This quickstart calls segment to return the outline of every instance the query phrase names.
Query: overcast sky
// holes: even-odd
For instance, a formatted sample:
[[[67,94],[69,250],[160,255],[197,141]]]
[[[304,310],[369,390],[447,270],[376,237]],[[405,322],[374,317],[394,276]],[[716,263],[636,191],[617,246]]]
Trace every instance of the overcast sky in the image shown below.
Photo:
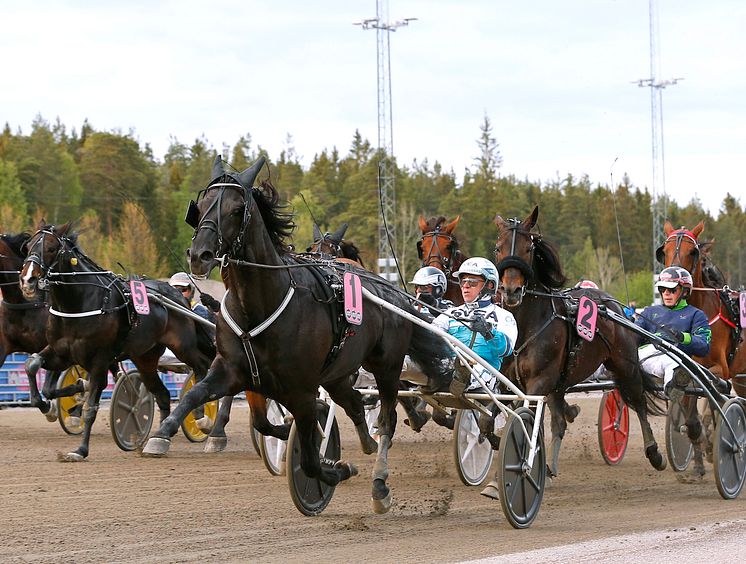
[[[134,130],[140,143],[149,143],[160,160],[173,136],[187,145],[202,135],[217,149],[247,133],[276,158],[289,135],[306,168],[318,151],[335,146],[345,155],[355,130],[377,144],[376,33],[351,24],[375,16],[376,0],[277,0],[71,1],[0,0],[0,119],[27,134],[36,114],[78,129],[86,117],[97,130]],[[501,173],[546,183],[568,174],[589,176],[594,183],[609,184],[612,165],[615,182],[626,172],[637,187],[652,185],[650,91],[631,82],[650,76],[648,0],[390,0],[389,21],[412,17],[419,19],[391,34],[394,151],[401,165],[428,159],[456,172],[458,181],[478,153],[476,142],[485,113],[490,118],[504,161]],[[683,205],[696,196],[715,214],[728,190],[746,204],[746,184],[741,168],[746,156],[746,2],[739,0],[658,0],[661,78],[685,78],[663,92],[666,192]]]

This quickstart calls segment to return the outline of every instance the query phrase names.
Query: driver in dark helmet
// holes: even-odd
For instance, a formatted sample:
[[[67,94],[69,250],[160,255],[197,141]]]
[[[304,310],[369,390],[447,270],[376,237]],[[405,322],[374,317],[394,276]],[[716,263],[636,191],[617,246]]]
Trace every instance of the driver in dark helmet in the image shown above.
[[[662,297],[663,304],[647,306],[636,320],[636,324],[646,330],[675,345],[688,355],[703,357],[710,353],[711,331],[706,315],[699,309],[686,302],[693,286],[692,276],[685,268],[674,266],[662,270],[655,284]],[[677,361],[655,348],[654,344],[644,344],[638,351],[642,369],[663,378],[665,392],[670,401],[681,401],[690,378],[684,370],[676,370],[679,366]]]

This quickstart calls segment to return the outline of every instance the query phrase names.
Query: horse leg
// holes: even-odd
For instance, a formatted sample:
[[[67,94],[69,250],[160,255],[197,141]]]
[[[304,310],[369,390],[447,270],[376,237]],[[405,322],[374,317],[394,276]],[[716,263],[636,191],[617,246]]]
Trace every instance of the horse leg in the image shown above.
[[[225,426],[228,424],[234,396],[226,396],[221,399],[215,422],[210,432],[204,447],[204,452],[209,453],[220,452],[226,449],[227,443],[227,436],[225,432]],[[247,400],[249,393],[247,390]]]
[[[661,471],[665,469],[667,465],[666,458],[662,456],[647,417],[649,412],[658,413],[654,401],[655,377],[641,369],[639,364],[635,363],[629,368],[620,363],[620,368],[613,366],[609,367],[618,379],[616,380],[622,397],[626,404],[634,410],[638,417],[643,435],[645,454],[652,466],[657,470]]]
[[[60,458],[60,461],[69,462],[79,462],[87,458],[89,451],[90,434],[98,412],[101,395],[107,384],[108,366],[94,366],[89,372],[90,391],[86,396],[83,408],[82,418],[84,425],[81,442],[78,448],[74,451],[68,453]]]
[[[703,448],[705,440],[705,434],[699,417],[696,398],[692,396],[688,402],[686,423],[687,429],[687,434],[693,446],[693,465],[688,473],[684,474],[675,474],[680,481],[687,483],[695,483],[701,481],[705,473],[703,457]]]
[[[380,514],[388,512],[392,502],[390,490],[386,483],[389,474],[387,456],[395,430],[397,417],[396,410],[396,403],[398,391],[398,372],[382,377],[376,376],[381,402],[381,410],[379,418],[379,438],[377,454],[372,473],[373,484],[372,489],[372,496],[373,512]]]
[[[339,461],[331,468],[325,467],[321,464],[320,455],[321,437],[318,431],[318,422],[316,410],[316,398],[309,396],[293,402],[293,407],[292,411],[300,443],[301,459],[301,467],[306,476],[317,479],[330,486],[336,486],[340,481],[344,481],[357,474],[357,468],[350,463]]]
[[[350,380],[347,376],[333,382],[325,383],[323,387],[327,390],[333,401],[343,408],[348,417],[352,420],[359,439],[362,450],[365,454],[371,454],[377,450],[378,445],[374,439],[370,436],[367,423],[365,419],[365,413],[362,398],[362,394],[350,386]]]
[[[150,439],[143,450],[143,454],[153,456],[161,456],[166,454],[170,447],[170,439],[178,430],[185,417],[198,406],[210,401],[221,398],[227,395],[234,395],[240,392],[246,384],[241,377],[230,370],[222,357],[218,356],[211,366],[206,377],[192,387],[184,396],[171,414],[162,421],[158,430]]]
[[[170,412],[170,393],[162,381],[158,373],[157,368],[161,352],[159,349],[154,352],[149,352],[143,355],[131,358],[138,370],[147,390],[153,394],[160,413],[160,418],[161,424]]]
[[[277,438],[281,440],[287,440],[289,436],[292,420],[284,421],[282,425],[275,425],[271,423],[267,417],[267,400],[263,395],[253,392],[247,391],[246,394],[252,414],[253,426],[260,434]]]
[[[47,418],[51,423],[57,419],[56,406],[53,402],[49,402],[44,400],[39,392],[36,377],[39,369],[45,366],[46,354],[53,354],[49,346],[48,346],[40,352],[30,355],[25,362],[25,369],[27,374],[29,385],[29,399],[31,407],[37,407]]]
[[[562,441],[567,428],[565,409],[567,405],[562,392],[553,392],[548,395],[547,403],[551,414],[551,428],[552,432],[551,447],[551,460],[548,469],[548,475],[553,478],[558,476],[558,460]]]

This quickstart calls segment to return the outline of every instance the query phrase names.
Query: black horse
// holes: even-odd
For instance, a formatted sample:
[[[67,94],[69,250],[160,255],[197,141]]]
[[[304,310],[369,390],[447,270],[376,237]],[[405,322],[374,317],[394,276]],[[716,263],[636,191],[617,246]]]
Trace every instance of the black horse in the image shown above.
[[[552,442],[552,458],[549,473],[556,476],[560,447],[568,422],[572,422],[579,412],[578,406],[569,406],[565,400],[565,389],[588,378],[602,363],[611,373],[625,402],[637,413],[643,433],[646,455],[654,469],[663,470],[667,465],[660,453],[647,418],[648,414],[661,415],[662,411],[657,404],[654,377],[640,368],[637,352],[637,336],[599,315],[595,337],[590,342],[580,338],[575,331],[573,305],[577,310],[577,300],[584,294],[622,315],[621,306],[609,295],[599,290],[581,289],[559,292],[566,281],[555,246],[533,231],[538,215],[538,206],[525,220],[513,219],[506,221],[498,215],[495,222],[500,232],[496,244],[495,256],[505,306],[514,314],[518,325],[518,340],[513,358],[505,365],[504,373],[514,379],[528,395],[547,395],[551,414]]]
[[[220,157],[216,158],[211,183],[198,195],[198,203],[191,202],[186,221],[196,228],[190,251],[192,273],[206,277],[218,263],[227,289],[217,324],[217,355],[205,379],[193,387],[150,440],[144,452],[164,455],[184,416],[198,404],[248,388],[279,401],[293,414],[300,438],[302,468],[305,474],[332,486],[356,473],[352,465],[341,462],[331,465],[320,460],[316,397],[322,385],[353,421],[365,453],[379,450],[373,473],[373,503],[375,512],[386,512],[390,507],[387,455],[395,428],[398,383],[404,357],[407,352],[431,379],[431,387],[447,386],[450,378],[449,351],[440,338],[405,319],[374,306],[366,308],[360,326],[337,324],[336,302],[324,278],[335,274],[335,267],[324,270],[290,253],[285,241],[293,229],[292,216],[284,212],[274,188],[267,180],[258,188],[251,188],[264,161],[263,157],[243,173],[227,172]],[[382,403],[378,446],[368,434],[361,395],[353,389],[350,376],[361,365],[374,374]],[[356,272],[367,290],[410,312],[415,311],[408,301],[381,279],[347,263],[338,267]]]
[[[21,286],[25,298],[33,298],[45,287],[49,287],[49,319],[47,325],[47,346],[40,352],[29,357],[26,366],[29,377],[34,379],[39,368],[63,370],[73,364],[81,365],[89,374],[89,392],[83,408],[84,430],[80,446],[65,457],[69,461],[80,461],[88,456],[91,427],[95,421],[101,394],[106,386],[109,367],[118,360],[130,358],[138,369],[146,387],[155,396],[162,420],[170,413],[170,395],[157,373],[158,361],[167,346],[181,361],[192,367],[198,379],[204,376],[215,353],[212,333],[188,317],[172,313],[161,304],[151,301],[149,315],[138,314],[134,309],[129,286],[124,279],[102,268],[82,252],[77,243],[77,233],[72,232],[70,223],[59,226],[50,225],[41,220],[37,231],[26,244],[28,251],[20,276]],[[149,291],[160,294],[188,308],[186,301],[176,290],[164,282],[146,279],[145,284]]]

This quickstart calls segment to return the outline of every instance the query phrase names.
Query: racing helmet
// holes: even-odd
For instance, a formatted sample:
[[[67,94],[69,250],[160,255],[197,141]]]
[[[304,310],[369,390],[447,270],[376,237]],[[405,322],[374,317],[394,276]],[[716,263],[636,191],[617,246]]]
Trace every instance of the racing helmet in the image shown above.
[[[686,296],[690,293],[693,286],[693,279],[691,274],[685,269],[679,266],[672,266],[666,268],[659,274],[657,282],[655,283],[656,287],[671,288],[675,288],[680,285],[683,289],[682,297]]]
[[[497,270],[494,264],[487,259],[480,257],[472,257],[462,263],[458,271],[453,274],[459,281],[462,275],[470,274],[474,275],[481,276],[486,280],[481,294],[487,294],[494,295],[498,284],[498,279]]]
[[[598,289],[599,289],[598,285],[594,282],[590,280],[584,279],[577,283],[575,287],[576,288]]]
[[[190,277],[184,272],[177,272],[171,277],[169,281],[169,285],[178,288],[188,287],[193,290],[192,283]]]
[[[447,289],[447,280],[444,273],[437,268],[428,266],[418,269],[410,283],[419,286],[425,286],[430,285],[434,288],[432,293],[435,298],[439,298],[443,296]]]

